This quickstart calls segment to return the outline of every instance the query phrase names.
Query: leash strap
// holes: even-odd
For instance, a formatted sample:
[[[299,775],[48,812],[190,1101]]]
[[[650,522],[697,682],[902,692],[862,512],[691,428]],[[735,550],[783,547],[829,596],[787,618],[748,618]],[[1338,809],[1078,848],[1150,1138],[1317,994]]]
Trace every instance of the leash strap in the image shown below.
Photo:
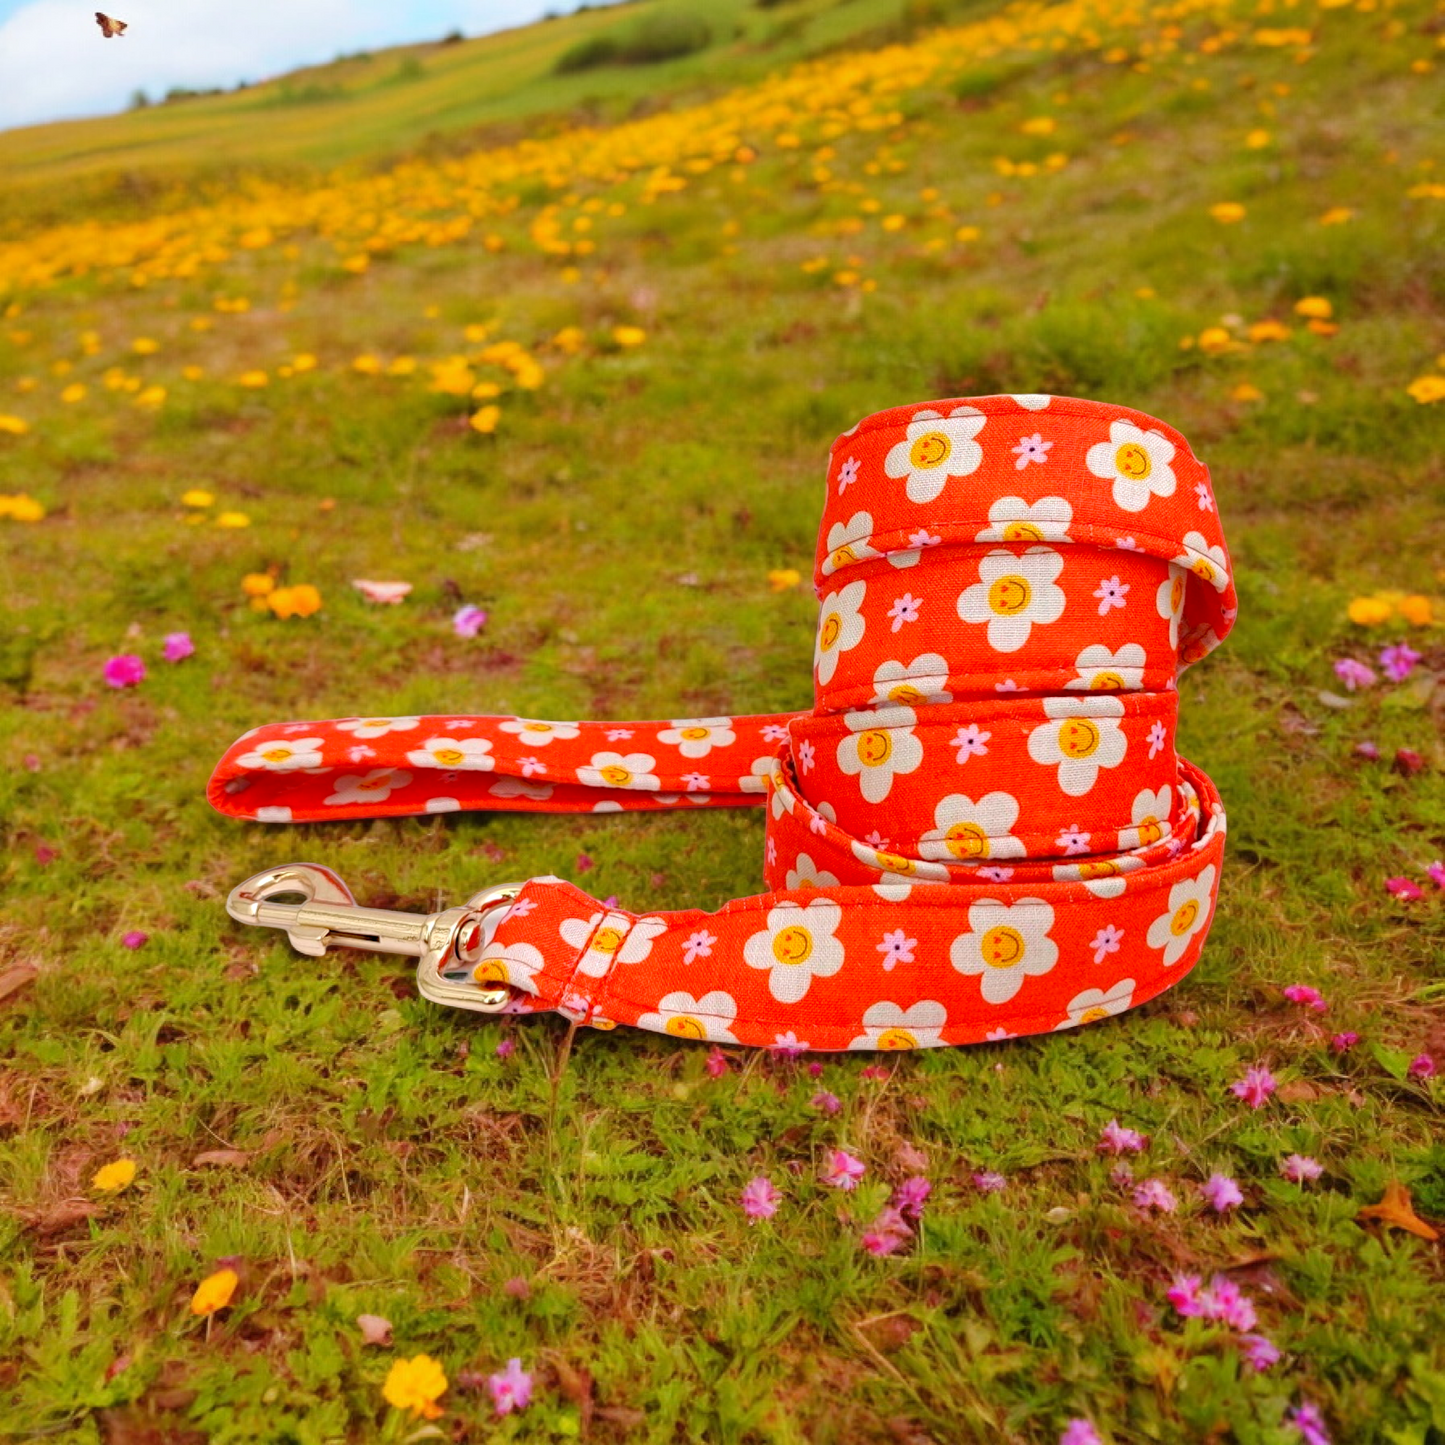
[[[1022,396],[952,400],[879,412],[840,437],[832,451],[815,580],[821,603],[814,655],[815,709],[791,714],[606,722],[447,715],[279,723],[253,729],[230,747],[209,783],[208,800],[226,815],[271,823],[486,810],[568,812],[766,806],[765,893],[705,911],[636,914],[606,907],[562,879],[534,878],[486,925],[483,944],[439,967],[452,990],[510,990],[505,1012],[557,1011],[599,1029],[627,1023],[681,1037],[791,1049],[888,1049],[964,1044],[1071,1027],[1118,1013],[1160,993],[1197,962],[1214,912],[1226,819],[1213,783],[1175,751],[1178,673],[1216,646],[1234,622],[1235,596],[1207,473],[1179,434],[1138,411],[1070,398]]]

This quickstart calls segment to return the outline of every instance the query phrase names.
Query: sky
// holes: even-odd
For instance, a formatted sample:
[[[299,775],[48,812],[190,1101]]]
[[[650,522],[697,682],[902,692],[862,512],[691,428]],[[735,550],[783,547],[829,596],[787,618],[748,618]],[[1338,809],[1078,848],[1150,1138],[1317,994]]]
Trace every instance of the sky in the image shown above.
[[[438,38],[457,28],[470,37],[538,20],[546,10],[570,11],[578,0],[268,0],[99,0],[102,10],[129,25],[125,35],[105,40],[94,18],[97,0],[0,0],[0,129],[60,119],[109,113],[124,109],[138,88],[157,99],[173,86],[229,88],[241,80],[256,81],[308,64],[329,61],[338,53]]]

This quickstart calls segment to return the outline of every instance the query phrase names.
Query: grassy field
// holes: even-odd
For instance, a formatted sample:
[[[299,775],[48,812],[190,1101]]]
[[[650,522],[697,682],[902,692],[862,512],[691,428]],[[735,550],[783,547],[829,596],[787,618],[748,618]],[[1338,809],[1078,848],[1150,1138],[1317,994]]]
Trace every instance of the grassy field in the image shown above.
[[[0,138],[0,164],[22,166],[24,215],[0,244],[0,829],[0,1436],[72,1442],[471,1440],[958,1442],[1114,1441],[1438,1445],[1445,1437],[1444,1213],[1445,891],[1426,869],[1445,852],[1445,474],[1445,180],[1428,143],[1441,134],[1441,17],[1429,3],[1245,0],[970,8],[941,30],[872,1],[718,8],[751,30],[802,20],[770,50],[734,42],[661,70],[545,80],[548,56],[643,7],[423,54],[424,76],[383,89],[396,53],[345,73],[354,98],[248,113],[259,92]],[[631,909],[712,905],[759,887],[761,816],[492,817],[485,814],[282,829],[221,820],[202,797],[210,767],[236,735],[266,720],[432,711],[654,717],[808,707],[814,602],[767,573],[810,568],[827,445],[864,413],[903,402],[998,391],[1075,393],[1141,406],[1180,428],[1212,470],[1241,596],[1236,632],[1182,682],[1183,751],[1216,778],[1230,811],[1229,865],[1203,963],[1161,1000],[1077,1034],[904,1057],[719,1055],[652,1035],[482,1021],[416,999],[405,960],[357,954],[313,960],[225,918],[224,893],[254,870],[301,857],[334,867],[367,904],[432,910],[499,879],[557,872]],[[1181,1274],[1242,1288],[1281,1358],[1257,1371],[1228,1323],[1181,1315],[1167,1294]],[[859,1240],[892,1188],[921,1173],[933,1189],[911,1247],[878,1259]],[[382,1397],[392,1361],[427,1354],[450,1382],[433,1422]],[[123,183],[80,152],[110,144],[167,199],[88,211]],[[526,1410],[499,1417],[485,1381],[515,1356],[536,1383]],[[511,121],[488,149],[431,146],[384,166],[431,131]],[[242,585],[317,588],[321,610],[284,620]],[[240,1280],[229,1306],[202,1319],[189,1306],[200,1281],[229,1266]],[[210,160],[254,139],[254,175],[216,193]],[[760,1174],[784,1194],[773,1219],[749,1222],[740,1194]],[[819,1180],[836,1147],[868,1167],[853,1195]],[[413,581],[400,607],[367,604],[356,577]],[[1422,1222],[1360,1215],[1398,1182]],[[1280,1087],[1256,1110],[1229,1087],[1259,1065]],[[271,169],[290,136],[336,175]],[[1200,1187],[1216,1171],[1236,1179],[1244,1202],[1216,1213]],[[139,686],[107,687],[102,669],[118,653],[145,660]],[[1111,1118],[1149,1138],[1139,1154],[1099,1148]],[[610,98],[585,129],[562,121],[590,90]],[[1178,1208],[1136,1205],[1143,1179],[1163,1180]],[[450,625],[464,602],[490,614],[473,640]],[[134,1160],[127,1188],[96,1188],[97,1169]],[[1352,658],[1377,676],[1351,691],[1333,665]],[[390,1344],[365,1343],[358,1315],[390,1320]],[[1283,1177],[1287,1155],[1318,1161],[1316,1180]],[[168,663],[162,640],[184,630],[195,655]]]

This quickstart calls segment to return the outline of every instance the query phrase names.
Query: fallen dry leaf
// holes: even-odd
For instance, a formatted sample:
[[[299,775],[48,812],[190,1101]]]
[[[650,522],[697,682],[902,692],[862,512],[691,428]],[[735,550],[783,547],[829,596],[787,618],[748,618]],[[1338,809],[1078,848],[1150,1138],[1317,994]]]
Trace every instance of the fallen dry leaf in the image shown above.
[[[1291,1080],[1280,1085],[1276,1092],[1278,1100],[1288,1103],[1313,1101],[1319,1097],[1319,1091],[1316,1086],[1305,1080]]]
[[[193,1166],[210,1165],[244,1167],[249,1163],[250,1156],[249,1152],[232,1149],[218,1149],[201,1152],[194,1157]]]
[[[371,1314],[360,1314],[355,1321],[361,1332],[363,1344],[389,1347],[392,1342],[392,1323],[384,1317]]]
[[[1397,1181],[1391,1181],[1386,1185],[1381,1202],[1363,1207],[1357,1213],[1357,1219],[1377,1219],[1384,1223],[1407,1231],[1427,1240],[1433,1241],[1440,1238],[1439,1232],[1416,1215],[1413,1209],[1409,1190]]]
[[[38,976],[39,970],[32,964],[17,964],[0,972],[0,999],[4,999],[27,985]]]
[[[67,1200],[46,1210],[27,1211],[21,1216],[29,1229],[42,1236],[46,1236],[67,1230],[99,1213],[101,1207],[85,1200]]]

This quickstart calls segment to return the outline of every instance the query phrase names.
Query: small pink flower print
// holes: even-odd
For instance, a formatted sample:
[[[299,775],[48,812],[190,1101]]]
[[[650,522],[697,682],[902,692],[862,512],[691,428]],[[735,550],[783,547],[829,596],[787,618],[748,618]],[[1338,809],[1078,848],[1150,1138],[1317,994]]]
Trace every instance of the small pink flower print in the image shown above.
[[[1008,693],[1021,690],[1018,685],[1012,678],[1007,678],[1002,681],[995,684],[995,691],[1001,693]]]
[[[1405,901],[1414,901],[1419,899],[1423,896],[1423,892],[1419,886],[1411,880],[1402,876],[1386,878],[1384,885],[1387,891],[1393,895]]]
[[[629,739],[634,735],[633,730],[629,729],[616,728],[606,730],[606,736],[609,741],[619,741]]]
[[[823,835],[826,831],[828,824],[828,820],[820,814],[814,814],[809,819],[809,827],[812,832],[818,835]]]
[[[1407,1075],[1412,1078],[1425,1079],[1433,1077],[1437,1071],[1437,1067],[1433,1058],[1429,1053],[1422,1052],[1412,1059],[1407,1068]]]
[[[1292,1153],[1281,1161],[1279,1171],[1284,1178],[1294,1183],[1303,1183],[1316,1180],[1321,1177],[1323,1170],[1319,1162],[1311,1157]]]
[[[1140,551],[1142,550],[1133,536],[1117,537],[1115,545],[1118,549],[1134,551]]]
[[[787,727],[776,724],[769,724],[760,729],[763,740],[776,743],[784,741],[788,736]]]
[[[1080,830],[1077,824],[1071,824],[1056,838],[1056,845],[1063,849],[1065,856],[1088,853],[1092,834]]]
[[[882,942],[877,945],[877,950],[884,955],[883,964],[885,971],[891,971],[897,963],[913,963],[917,939],[907,937],[904,930],[900,929],[885,934]]]
[[[1349,1051],[1359,1041],[1359,1033],[1352,1031],[1343,1031],[1332,1036],[1329,1047],[1335,1052],[1341,1054]]]
[[[1128,1152],[1135,1153],[1141,1152],[1147,1145],[1147,1138],[1134,1129],[1119,1125],[1112,1117],[1102,1130],[1100,1139],[1096,1147],[1099,1153],[1118,1155]]]
[[[498,1415],[506,1415],[513,1411],[525,1409],[530,1402],[533,1385],[533,1377],[522,1369],[520,1357],[509,1358],[505,1371],[489,1375],[487,1382]]]
[[[1014,869],[1001,865],[987,865],[976,869],[976,877],[984,881],[993,882],[1007,882],[1013,875]]]
[[[847,1191],[855,1189],[859,1180],[863,1176],[866,1167],[862,1161],[843,1150],[832,1150],[829,1156],[829,1166],[823,1177],[825,1183]]]
[[[129,930],[122,936],[121,943],[123,947],[133,950],[143,947],[149,941],[149,934],[139,930]]]
[[[757,1176],[743,1188],[741,1199],[743,1210],[750,1220],[766,1219],[774,1216],[782,1196],[770,1180],[763,1176]]]
[[[1101,617],[1106,616],[1111,608],[1123,609],[1126,605],[1126,595],[1130,590],[1130,584],[1122,583],[1117,575],[1107,579],[1102,579],[1098,587],[1092,595],[1101,601],[1097,612]]]
[[[825,1091],[819,1091],[813,1095],[810,1101],[811,1106],[829,1115],[835,1115],[841,1110],[841,1100],[831,1092]]]
[[[117,689],[138,685],[147,675],[143,660],[136,654],[123,654],[109,658],[104,667],[103,674],[106,684]]]
[[[803,773],[807,773],[811,771],[814,765],[816,757],[816,749],[811,740],[803,739],[798,746],[798,758],[800,767]]]
[[[1277,1346],[1265,1336],[1257,1334],[1243,1334],[1239,1340],[1242,1354],[1247,1364],[1256,1372],[1262,1372],[1268,1369],[1281,1358],[1281,1353]]]
[[[537,906],[535,900],[527,898],[519,898],[513,902],[503,917],[503,921],[509,921],[515,918],[523,918],[535,910]]]
[[[1354,659],[1344,658],[1336,661],[1332,666],[1336,675],[1344,684],[1348,691],[1371,687],[1377,682],[1377,675],[1372,669]]]
[[[1167,738],[1167,731],[1164,724],[1161,720],[1156,719],[1151,725],[1148,735],[1149,751],[1148,756],[1151,761],[1166,746]]]
[[[195,650],[192,640],[186,631],[165,634],[162,656],[167,662],[175,663],[193,655]]]
[[[1200,511],[1214,512],[1214,502],[1206,483],[1201,481],[1194,485]]]
[[[919,620],[922,599],[913,597],[909,592],[894,600],[887,614],[893,621],[891,631],[897,633],[904,624]]]
[[[770,1050],[776,1057],[784,1059],[796,1059],[809,1049],[810,1045],[797,1039],[795,1032],[789,1031],[775,1036],[775,1041]]]
[[[1386,648],[1379,655],[1379,662],[1386,675],[1391,681],[1400,682],[1407,678],[1423,655],[1402,642]]]
[[[545,775],[548,770],[547,765],[535,757],[530,756],[519,759],[524,778],[530,778],[537,775]]]
[[[1119,951],[1125,930],[1117,929],[1113,924],[1106,924],[1097,933],[1089,946],[1094,950],[1094,963],[1102,963],[1107,955]]]
[[[857,479],[860,469],[860,462],[855,458],[850,457],[840,467],[838,479],[838,495],[842,495],[845,490]]]
[[[1202,1196],[1216,1213],[1224,1213],[1243,1204],[1243,1196],[1236,1181],[1231,1177],[1215,1171],[1200,1188]]]
[[[939,545],[941,537],[929,533],[926,528],[910,534],[908,541],[911,548],[918,549]]]
[[[989,1194],[1000,1192],[1005,1188],[1007,1182],[1005,1176],[995,1171],[977,1171],[972,1176],[972,1181],[977,1189],[982,1193]]]
[[[1292,1002],[1304,1004],[1318,1012],[1326,1011],[1328,1005],[1319,991],[1311,986],[1294,984],[1285,987],[1282,991],[1285,998]]]
[[[881,850],[886,849],[889,840],[875,829],[865,836],[864,842],[875,849]]]
[[[1134,1204],[1142,1209],[1168,1213],[1174,1212],[1177,1207],[1177,1201],[1174,1195],[1162,1181],[1156,1178],[1149,1178],[1140,1182],[1132,1196]]]
[[[466,639],[475,638],[488,620],[488,614],[482,608],[467,603],[454,614],[452,621],[453,630],[458,637]]]
[[[1252,1066],[1247,1071],[1245,1076],[1230,1086],[1230,1091],[1254,1109],[1262,1107],[1270,1095],[1274,1093],[1278,1086],[1277,1080],[1266,1066]]]
[[[1048,461],[1048,452],[1054,444],[1051,440],[1046,442],[1038,432],[1029,437],[1020,437],[1018,445],[1014,446],[1010,451],[1019,458],[1015,464],[1017,470],[1024,470],[1029,463],[1043,464]]]
[[[988,751],[986,743],[992,736],[991,732],[980,730],[977,724],[970,724],[959,729],[951,744],[957,751],[956,761],[962,765],[969,757],[986,755]]]
[[[683,784],[687,790],[693,792],[707,791],[710,785],[710,777],[698,773],[690,773],[683,776]]]
[[[719,939],[704,929],[693,932],[683,943],[683,960],[685,964],[691,964],[699,957],[710,957],[714,946]]]

